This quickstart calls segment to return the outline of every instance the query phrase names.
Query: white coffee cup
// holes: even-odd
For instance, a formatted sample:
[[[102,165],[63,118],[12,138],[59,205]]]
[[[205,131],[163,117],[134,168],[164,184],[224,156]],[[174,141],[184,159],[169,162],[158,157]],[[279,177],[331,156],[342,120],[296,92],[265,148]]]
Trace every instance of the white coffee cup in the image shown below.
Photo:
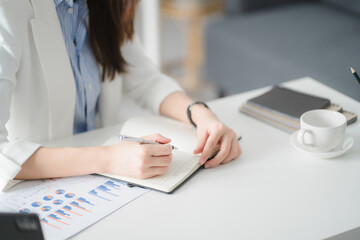
[[[347,124],[346,119],[344,115],[336,111],[321,109],[309,111],[301,115],[300,120],[300,129],[297,135],[297,139],[299,143],[305,146],[310,150],[316,152],[327,152],[333,149],[343,143],[345,135],[345,129]]]

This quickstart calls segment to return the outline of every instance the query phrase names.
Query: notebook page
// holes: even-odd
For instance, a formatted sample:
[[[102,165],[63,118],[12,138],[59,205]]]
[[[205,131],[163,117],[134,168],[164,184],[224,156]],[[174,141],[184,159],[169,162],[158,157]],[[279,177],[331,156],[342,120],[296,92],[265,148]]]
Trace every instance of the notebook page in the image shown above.
[[[178,150],[173,150],[173,160],[167,172],[163,175],[157,176],[149,179],[141,180],[143,179],[138,179],[110,174],[101,174],[103,175],[118,179],[138,185],[160,190],[161,191],[169,192],[173,189],[194,172],[200,165],[198,164],[199,156],[196,156],[189,153]]]
[[[164,136],[171,139],[171,144],[175,146],[179,149],[186,152],[192,153],[196,147],[197,143],[197,136],[195,128],[191,125],[182,122],[167,118],[158,116],[149,116],[147,117],[143,117],[133,118],[127,121],[124,125],[121,130],[121,134],[130,136],[135,137],[140,137],[156,133],[159,133]]]

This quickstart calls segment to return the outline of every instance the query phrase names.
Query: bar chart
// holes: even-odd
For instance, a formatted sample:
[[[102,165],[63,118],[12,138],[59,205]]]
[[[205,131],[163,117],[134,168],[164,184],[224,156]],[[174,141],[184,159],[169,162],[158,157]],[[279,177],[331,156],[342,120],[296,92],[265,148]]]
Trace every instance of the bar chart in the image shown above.
[[[9,192],[5,194],[0,194],[0,209],[7,208],[11,211],[23,213],[38,213],[45,236],[52,239],[62,239],[67,238],[73,235],[104,217],[119,208],[148,191],[141,188],[129,188],[125,183],[105,177],[96,175],[90,175],[86,176],[23,182],[16,186]]]

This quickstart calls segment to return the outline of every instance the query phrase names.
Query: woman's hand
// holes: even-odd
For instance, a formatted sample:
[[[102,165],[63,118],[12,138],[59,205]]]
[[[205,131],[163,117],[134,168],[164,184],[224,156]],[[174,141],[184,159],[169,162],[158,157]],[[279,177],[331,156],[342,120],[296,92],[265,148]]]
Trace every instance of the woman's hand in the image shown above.
[[[202,153],[199,162],[205,165],[206,168],[210,167],[214,167],[222,163],[226,163],[238,157],[241,153],[241,149],[238,142],[236,134],[231,129],[226,126],[208,109],[202,105],[196,104],[191,107],[191,113],[192,119],[197,126],[198,142],[197,147],[194,151],[195,154]],[[171,117],[184,122],[188,122],[187,113],[187,107],[194,101],[182,92],[174,92],[164,99],[160,107],[160,113],[166,116]],[[215,157],[207,162],[205,161],[214,154],[218,149],[219,151]]]
[[[118,144],[106,147],[106,152],[107,160],[105,170],[108,173],[131,177],[141,179],[149,178],[166,173],[172,160],[172,147],[168,144],[171,140],[158,134],[154,134],[149,136],[143,137],[144,139],[157,142],[163,144],[144,144],[136,142],[124,141]]]
[[[242,151],[238,142],[237,136],[234,131],[226,126],[208,109],[201,105],[194,105],[192,109],[192,115],[193,119],[197,126],[198,142],[197,147],[194,151],[194,154],[202,153],[199,162],[201,164],[205,164],[205,168],[214,167],[231,161],[235,159],[240,155]],[[208,161],[206,160],[210,157],[217,151],[219,151],[214,158]]]

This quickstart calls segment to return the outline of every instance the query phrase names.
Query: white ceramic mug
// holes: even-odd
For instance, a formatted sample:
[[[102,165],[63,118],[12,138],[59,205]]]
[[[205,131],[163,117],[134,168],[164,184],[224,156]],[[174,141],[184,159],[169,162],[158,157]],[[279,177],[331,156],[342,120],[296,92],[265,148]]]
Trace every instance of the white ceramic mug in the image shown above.
[[[311,150],[315,152],[326,152],[331,150],[343,143],[345,135],[345,129],[347,124],[346,119],[344,115],[336,111],[321,109],[305,112],[300,118],[300,129],[297,135],[297,139],[299,143],[307,147],[307,149]]]

